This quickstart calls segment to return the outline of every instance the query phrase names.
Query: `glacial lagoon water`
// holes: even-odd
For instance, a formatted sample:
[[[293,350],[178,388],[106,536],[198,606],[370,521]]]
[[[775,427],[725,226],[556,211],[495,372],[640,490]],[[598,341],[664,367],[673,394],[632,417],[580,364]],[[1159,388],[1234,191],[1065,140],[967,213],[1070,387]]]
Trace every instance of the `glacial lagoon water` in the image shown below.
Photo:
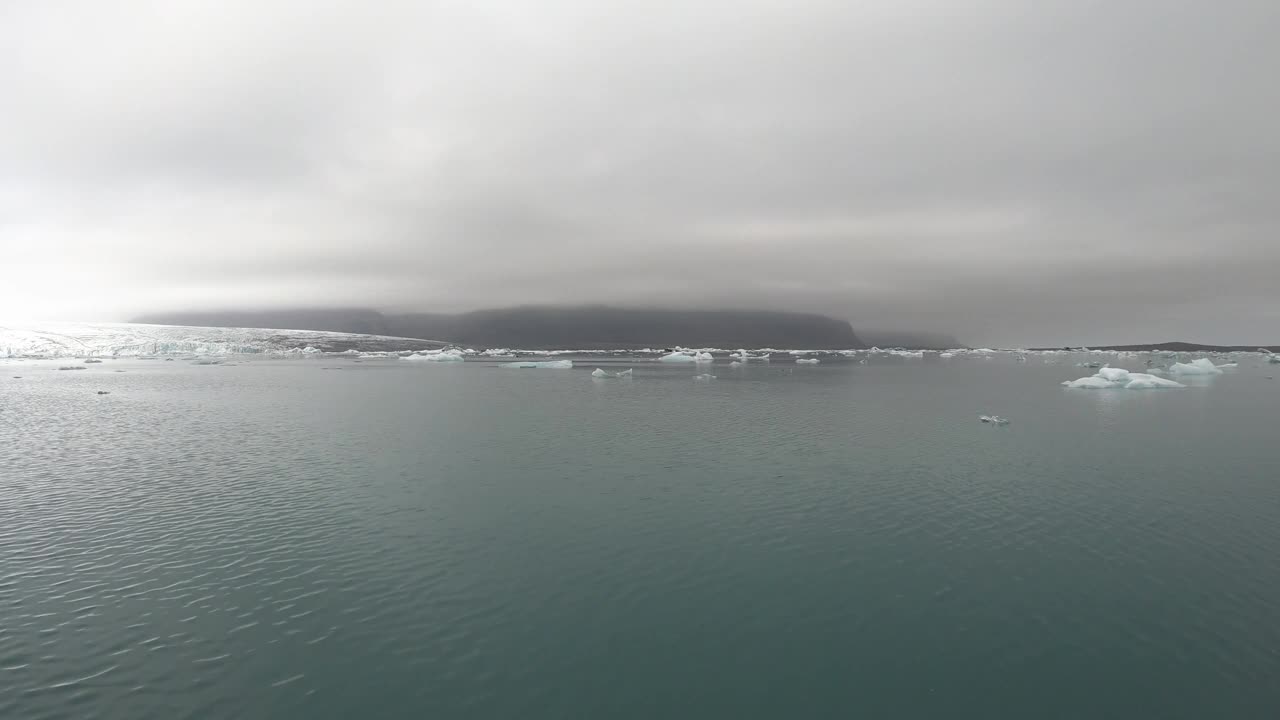
[[[1177,390],[1067,390],[1058,383],[1091,374],[1068,360],[1002,357],[937,360],[882,358],[801,366],[779,362],[738,368],[587,361],[570,370],[505,370],[493,362],[427,363],[333,357],[194,365],[187,361],[111,360],[74,372],[55,369],[67,361],[0,361],[0,718],[738,718],[1275,718],[1280,711],[1280,379],[1280,367],[1253,362]],[[636,369],[631,379],[591,378],[595,366]],[[980,423],[980,413],[1007,417],[1006,427]]]

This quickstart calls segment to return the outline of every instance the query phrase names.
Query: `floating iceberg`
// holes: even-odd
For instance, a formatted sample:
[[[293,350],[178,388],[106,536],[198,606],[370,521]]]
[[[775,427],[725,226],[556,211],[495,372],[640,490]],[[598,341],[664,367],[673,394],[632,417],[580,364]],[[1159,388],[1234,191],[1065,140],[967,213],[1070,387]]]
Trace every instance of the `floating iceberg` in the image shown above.
[[[1143,389],[1184,388],[1183,384],[1150,374],[1142,373],[1135,373],[1119,368],[1103,367],[1095,375],[1071,381],[1066,381],[1061,384],[1065,387],[1076,389]]]
[[[943,352],[939,354],[939,358],[947,359],[954,358],[957,353],[951,352]]]
[[[765,362],[769,362],[771,358],[767,355],[752,355],[745,349],[741,349],[736,353],[731,354],[730,357],[738,359],[744,362],[756,361]]]
[[[1007,425],[1010,421],[1006,418],[996,415],[980,415],[979,418],[981,422],[997,425]]]
[[[659,358],[659,362],[670,363],[692,363],[697,362],[696,357],[683,352],[673,352]]]
[[[709,352],[699,352],[693,357],[697,363],[710,363],[714,362],[714,356]]]
[[[628,378],[632,377],[632,369],[627,369],[612,373],[605,371],[600,368],[596,368],[591,374],[592,378],[601,379]]]
[[[1188,363],[1175,363],[1168,369],[1172,374],[1179,375],[1217,375],[1223,372],[1219,367],[1215,365],[1209,359],[1201,358]]]
[[[798,364],[816,365],[820,363],[820,359],[816,358],[799,358],[795,361],[797,365]]]
[[[569,369],[573,368],[573,360],[557,360],[555,361],[524,361],[505,363],[499,365],[498,367],[508,369]]]
[[[694,381],[703,382],[711,381],[716,379],[716,376],[709,374],[700,374],[693,377]]]
[[[739,368],[745,364],[739,361],[735,360],[729,364],[729,368]]]
[[[404,360],[424,362],[461,362],[465,360],[465,356],[463,351],[456,349],[448,349],[437,351],[428,351],[402,356]]]

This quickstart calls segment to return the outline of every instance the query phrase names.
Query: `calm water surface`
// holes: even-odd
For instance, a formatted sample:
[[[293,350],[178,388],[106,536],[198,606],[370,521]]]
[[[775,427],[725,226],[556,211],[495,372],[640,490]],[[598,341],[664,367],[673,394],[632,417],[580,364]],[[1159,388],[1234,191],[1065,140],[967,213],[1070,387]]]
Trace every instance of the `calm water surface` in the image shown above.
[[[482,363],[426,365],[390,360],[263,360],[216,367],[157,361],[111,361],[76,372],[57,372],[58,363],[0,361],[0,718],[832,718],[1280,718],[1280,380],[1256,360],[1201,386],[1169,391],[1066,391],[1057,384],[1093,371],[1006,358],[714,369],[715,382],[693,382],[694,368],[637,363],[633,380],[592,380],[590,369],[513,371]],[[1006,428],[978,423],[980,412],[1013,418]]]

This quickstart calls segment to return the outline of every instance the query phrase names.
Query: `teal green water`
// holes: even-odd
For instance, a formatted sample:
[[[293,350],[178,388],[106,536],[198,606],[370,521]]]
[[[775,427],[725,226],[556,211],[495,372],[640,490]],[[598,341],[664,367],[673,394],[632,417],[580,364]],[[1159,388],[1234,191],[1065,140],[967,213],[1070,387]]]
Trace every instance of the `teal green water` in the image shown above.
[[[1067,391],[1057,384],[1093,371],[1007,358],[713,369],[717,381],[693,382],[694,368],[637,364],[633,380],[592,380],[590,369],[514,371],[479,365],[325,359],[195,367],[183,362],[111,361],[74,373],[40,362],[0,362],[0,718],[830,718],[1274,718],[1280,707],[1280,385],[1256,363],[1187,390]],[[978,423],[981,412],[1011,417],[1006,428]]]

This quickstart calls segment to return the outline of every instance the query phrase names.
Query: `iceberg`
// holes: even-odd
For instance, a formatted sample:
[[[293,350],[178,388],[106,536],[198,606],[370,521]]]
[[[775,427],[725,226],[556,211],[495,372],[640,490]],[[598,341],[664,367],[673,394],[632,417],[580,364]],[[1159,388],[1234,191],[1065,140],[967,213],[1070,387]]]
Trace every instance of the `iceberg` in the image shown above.
[[[1182,388],[1187,386],[1175,381],[1145,373],[1135,373],[1119,368],[1103,367],[1095,375],[1071,381],[1065,381],[1061,384],[1066,388],[1079,389],[1147,389]]]
[[[461,350],[455,349],[448,349],[437,351],[428,351],[402,356],[404,360],[424,362],[461,362],[465,360],[465,355]]]
[[[628,378],[632,377],[632,369],[627,369],[619,371],[615,373],[611,373],[597,367],[591,374],[592,378],[601,379]]]
[[[554,361],[523,361],[504,363],[498,365],[498,367],[508,369],[569,369],[573,368],[573,360],[556,360]]]
[[[736,353],[731,354],[730,357],[735,358],[744,362],[756,361],[769,362],[771,358],[767,355],[752,355],[745,349],[741,349]]]
[[[980,415],[979,418],[981,422],[996,425],[1006,425],[1010,423],[1009,419],[996,415]]]
[[[692,363],[697,362],[696,357],[683,352],[676,351],[659,358],[659,362],[670,363]]]
[[[697,363],[710,363],[714,362],[714,356],[709,352],[699,352],[693,357]]]
[[[693,377],[694,381],[705,382],[715,380],[716,376],[709,374],[700,374]]]
[[[816,358],[799,358],[795,361],[797,365],[798,364],[816,365],[820,363],[820,359]]]
[[[1222,374],[1222,369],[1215,365],[1208,358],[1201,358],[1188,363],[1175,363],[1168,369],[1172,374],[1179,375],[1213,375]]]
[[[739,361],[735,360],[729,364],[729,368],[739,368],[745,364]]]

